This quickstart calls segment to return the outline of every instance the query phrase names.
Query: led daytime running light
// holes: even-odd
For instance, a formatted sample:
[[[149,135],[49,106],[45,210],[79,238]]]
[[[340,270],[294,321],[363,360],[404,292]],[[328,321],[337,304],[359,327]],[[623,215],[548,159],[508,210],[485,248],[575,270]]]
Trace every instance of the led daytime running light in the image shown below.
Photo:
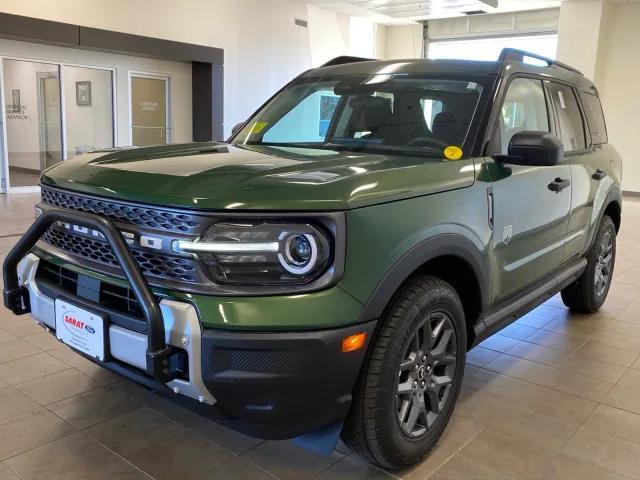
[[[277,253],[279,250],[279,242],[254,242],[250,243],[236,242],[201,242],[177,241],[173,243],[173,250],[180,253],[238,253],[253,252],[257,253],[270,252]]]

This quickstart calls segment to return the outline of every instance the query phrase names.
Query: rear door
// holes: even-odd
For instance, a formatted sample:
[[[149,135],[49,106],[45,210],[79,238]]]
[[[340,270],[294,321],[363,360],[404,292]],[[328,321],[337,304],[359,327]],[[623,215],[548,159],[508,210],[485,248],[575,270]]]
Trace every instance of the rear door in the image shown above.
[[[493,203],[493,221],[494,227],[492,240],[494,301],[499,302],[540,281],[558,267],[561,261],[571,201],[571,171],[569,165],[560,164],[555,166],[528,166],[500,164],[489,160],[492,164],[488,165],[491,172],[490,193]],[[510,78],[498,115],[498,120],[489,149],[490,154],[507,153],[508,145],[513,135],[521,131],[555,131],[555,125],[543,81],[537,77],[518,77]],[[558,192],[552,191],[549,185],[555,182],[563,182],[567,186]]]
[[[598,220],[597,215],[606,196],[611,181],[608,177],[608,162],[601,146],[606,143],[606,129],[599,100],[595,94],[586,93],[581,96],[573,86],[550,80],[547,86],[557,121],[559,135],[562,140],[565,151],[563,163],[571,167],[572,183],[572,197],[567,236],[562,259],[566,261],[583,254],[589,247],[591,236]],[[590,119],[589,128],[586,122]]]

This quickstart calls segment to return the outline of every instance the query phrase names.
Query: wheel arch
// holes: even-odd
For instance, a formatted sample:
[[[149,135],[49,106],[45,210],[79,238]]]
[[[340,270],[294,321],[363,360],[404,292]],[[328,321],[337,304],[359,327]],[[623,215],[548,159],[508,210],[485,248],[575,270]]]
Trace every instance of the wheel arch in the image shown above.
[[[387,307],[407,280],[417,275],[428,274],[435,276],[451,284],[460,297],[464,308],[467,327],[468,344],[472,345],[475,324],[489,303],[490,287],[490,269],[486,257],[471,240],[459,234],[440,234],[420,242],[399,259],[388,271],[366,303],[361,320],[365,321],[382,317]]]
[[[609,203],[605,206],[604,210],[604,214],[611,217],[615,225],[616,233],[619,232],[621,225],[621,204],[618,198],[614,198],[608,199]]]
[[[592,246],[595,240],[597,228],[601,224],[602,218],[606,215],[610,216],[614,222],[615,228],[617,233],[621,227],[622,199],[621,189],[618,184],[614,184],[609,190],[606,195],[597,214],[597,220],[591,230],[589,240],[587,244],[587,253]]]

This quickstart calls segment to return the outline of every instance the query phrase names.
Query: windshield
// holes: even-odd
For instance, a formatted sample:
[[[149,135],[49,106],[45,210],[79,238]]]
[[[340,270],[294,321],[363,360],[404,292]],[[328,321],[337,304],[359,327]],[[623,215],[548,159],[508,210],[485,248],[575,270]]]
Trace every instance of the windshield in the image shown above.
[[[482,85],[470,80],[414,77],[409,75],[381,75],[368,76],[342,76],[330,78],[305,78],[291,84],[276,96],[246,124],[233,140],[236,145],[290,146],[359,151],[385,151],[401,153],[421,153],[439,157],[449,157],[447,147],[455,147],[452,154],[460,159],[482,91]]]

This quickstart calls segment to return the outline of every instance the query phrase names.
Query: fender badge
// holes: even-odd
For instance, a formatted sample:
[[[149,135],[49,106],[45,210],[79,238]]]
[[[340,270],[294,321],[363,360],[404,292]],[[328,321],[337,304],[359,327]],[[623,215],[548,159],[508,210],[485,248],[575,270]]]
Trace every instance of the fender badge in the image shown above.
[[[512,225],[508,225],[504,227],[503,228],[503,244],[508,245],[511,240],[513,231]]]

